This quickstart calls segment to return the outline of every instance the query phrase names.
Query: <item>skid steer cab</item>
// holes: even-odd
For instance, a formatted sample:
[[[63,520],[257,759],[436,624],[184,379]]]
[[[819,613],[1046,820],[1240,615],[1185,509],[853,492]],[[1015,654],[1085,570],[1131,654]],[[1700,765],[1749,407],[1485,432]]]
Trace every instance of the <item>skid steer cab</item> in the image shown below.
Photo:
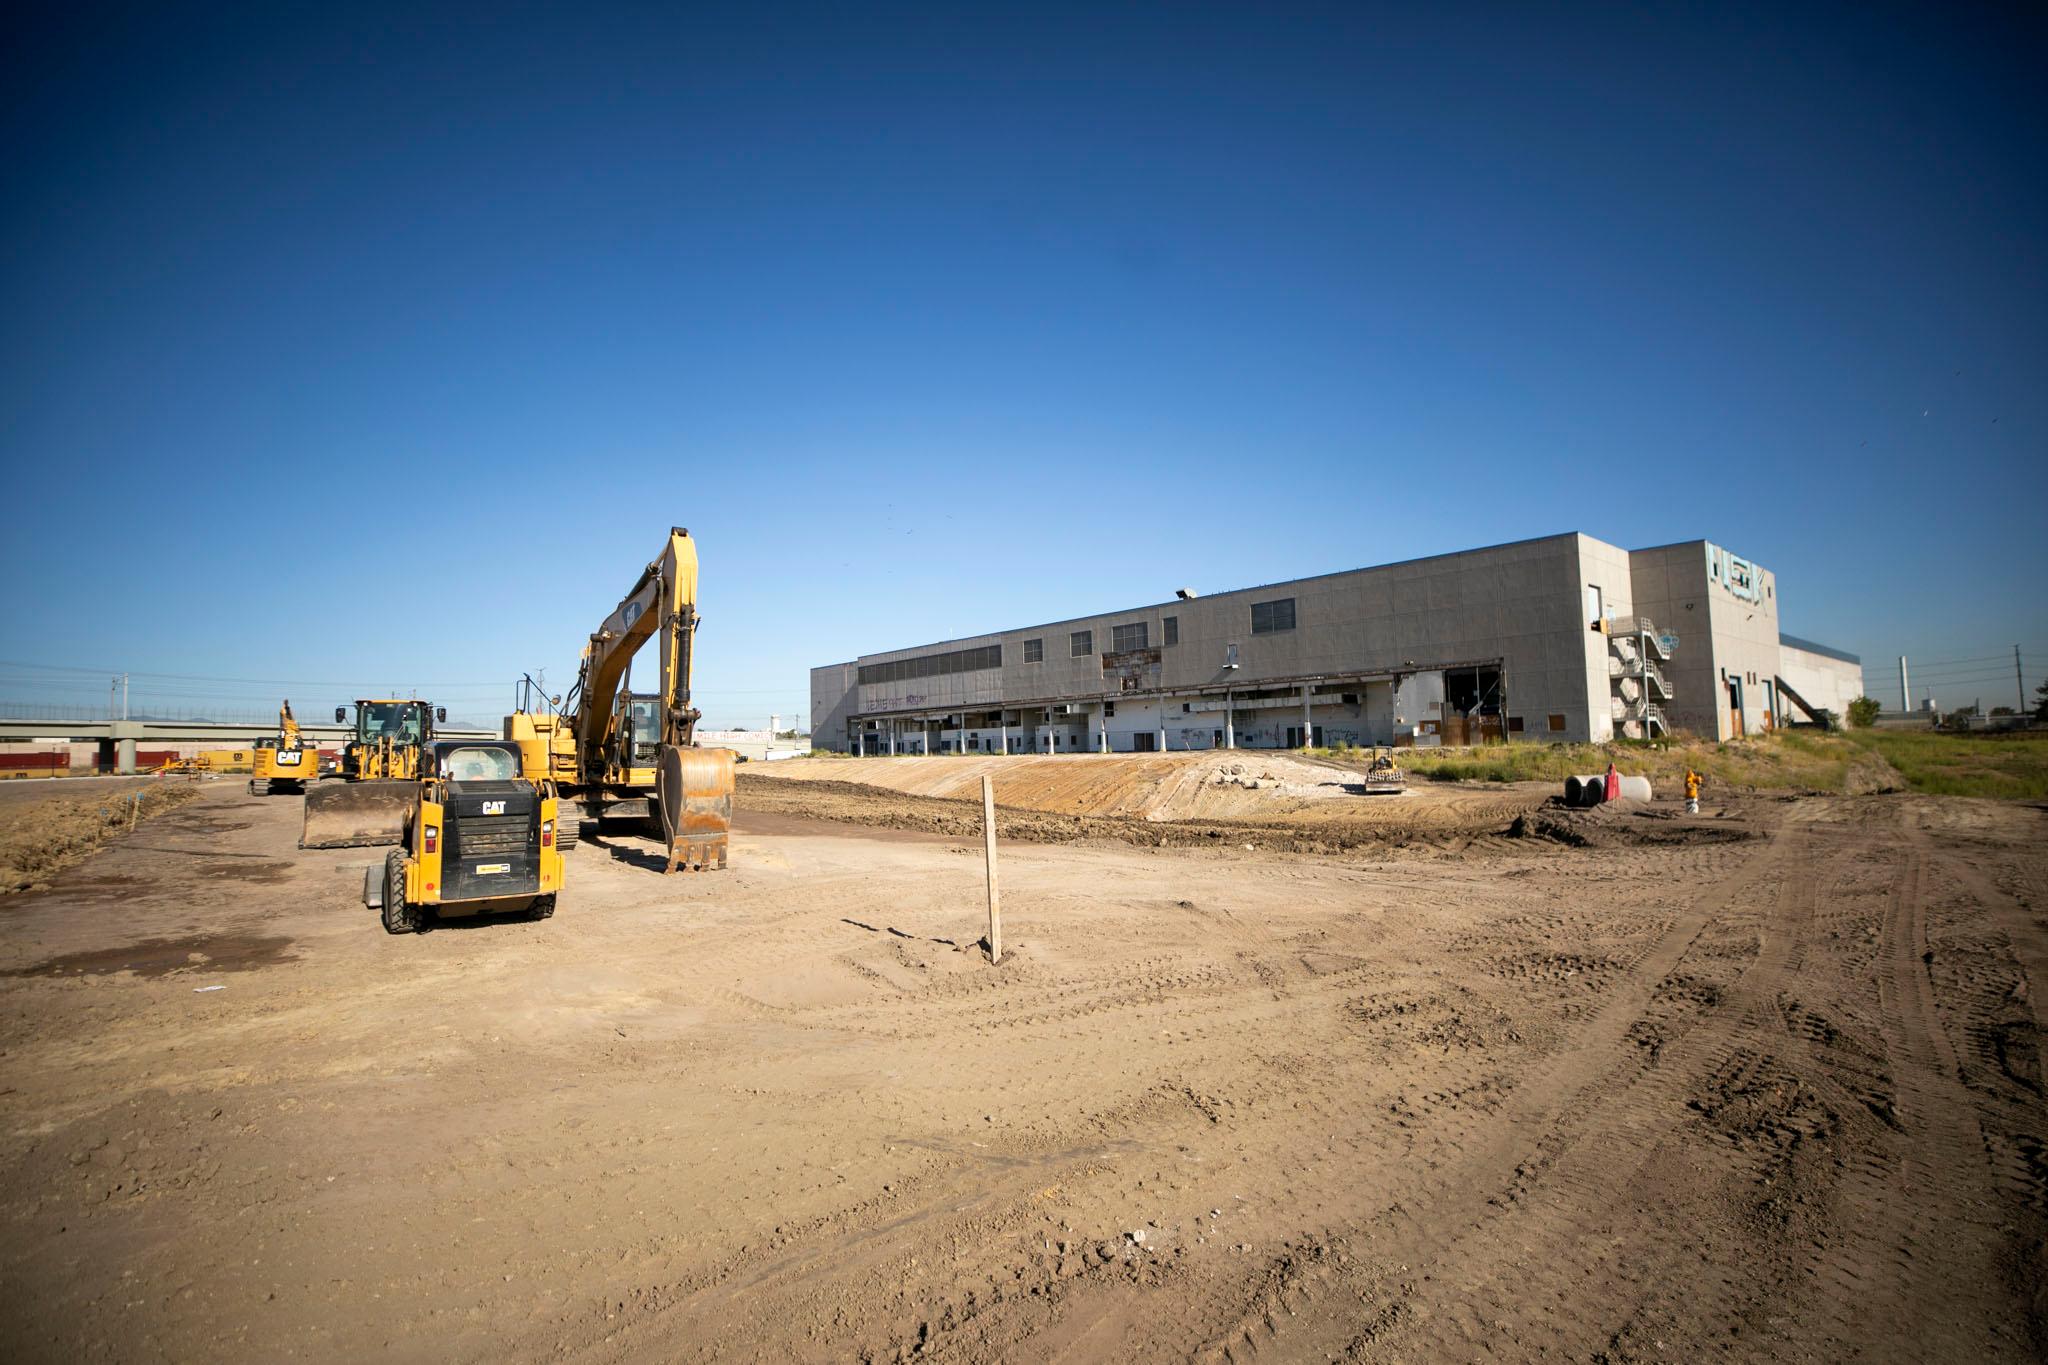
[[[552,915],[564,876],[564,862],[556,840],[557,803],[551,783],[522,778],[518,743],[492,740],[432,740],[425,748],[417,795],[407,819],[403,847],[390,851],[382,868],[368,869],[364,892],[366,905],[381,910],[385,928],[393,934],[417,932],[429,917],[522,912],[539,919]]]

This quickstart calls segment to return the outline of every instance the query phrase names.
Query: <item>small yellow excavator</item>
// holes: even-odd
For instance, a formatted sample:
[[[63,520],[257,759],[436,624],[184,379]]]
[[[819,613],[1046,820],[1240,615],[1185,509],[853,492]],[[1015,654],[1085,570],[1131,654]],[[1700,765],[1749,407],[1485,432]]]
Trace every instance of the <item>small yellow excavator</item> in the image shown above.
[[[583,817],[601,820],[605,814],[647,814],[668,850],[667,872],[727,867],[735,764],[733,751],[697,747],[693,731],[700,714],[690,703],[693,639],[697,624],[698,562],[694,543],[683,528],[673,528],[660,555],[644,569],[631,590],[589,640],[569,706],[536,707],[527,700],[505,720],[505,739],[519,743],[526,777],[552,779],[561,793],[561,826],[565,844],[577,837]],[[628,691],[629,665],[642,645],[652,642],[658,655],[658,687],[653,693]]]
[[[276,736],[262,736],[255,740],[249,789],[252,795],[297,794],[318,777],[319,755],[316,747],[306,743],[287,699],[281,705],[279,730]]]
[[[357,699],[355,735],[345,744],[339,783],[322,784],[307,791],[301,848],[357,847],[400,843],[416,798],[423,748],[432,739],[435,720],[446,721],[446,710],[415,699]],[[336,707],[336,723],[347,723],[347,707]]]

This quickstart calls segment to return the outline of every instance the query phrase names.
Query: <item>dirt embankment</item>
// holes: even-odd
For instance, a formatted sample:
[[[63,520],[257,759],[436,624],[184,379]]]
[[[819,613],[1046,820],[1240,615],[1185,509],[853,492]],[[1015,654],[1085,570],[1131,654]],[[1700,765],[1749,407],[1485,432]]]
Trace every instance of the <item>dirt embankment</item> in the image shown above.
[[[136,788],[103,791],[89,796],[54,796],[40,801],[12,803],[0,828],[0,895],[44,887],[57,872],[80,861],[139,821],[147,820],[194,798],[199,790],[190,783],[163,781]]]
[[[992,778],[1003,806],[1067,815],[1130,817],[1155,821],[1253,818],[1350,804],[1363,792],[1357,774],[1281,752],[1233,750],[1162,754],[977,755],[781,761],[773,767],[775,777],[803,781],[848,781],[918,796],[978,800],[981,777]]]
[[[1532,836],[1569,844],[1692,843],[1748,836],[1747,828],[1713,820],[1670,820],[1632,806],[1642,819],[1617,808],[1580,821],[1549,808],[1543,791],[1521,788],[1501,792],[1419,792],[1396,798],[1357,798],[1348,809],[1319,802],[1316,811],[1293,810],[1280,793],[1268,791],[1273,813],[1264,817],[1161,819],[1157,815],[1073,814],[1012,807],[999,789],[998,837],[1037,843],[1113,842],[1156,848],[1227,847],[1298,853],[1465,851],[1480,841]],[[736,800],[743,810],[969,838],[981,834],[980,801],[923,795],[858,783],[742,771]]]

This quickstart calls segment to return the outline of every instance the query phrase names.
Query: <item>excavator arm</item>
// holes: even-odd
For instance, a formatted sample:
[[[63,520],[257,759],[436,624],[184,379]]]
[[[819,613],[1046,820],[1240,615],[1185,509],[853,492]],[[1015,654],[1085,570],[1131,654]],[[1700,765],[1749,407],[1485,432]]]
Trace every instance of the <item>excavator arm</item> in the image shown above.
[[[658,693],[663,703],[662,744],[686,746],[692,743],[698,712],[689,706],[693,635],[697,624],[698,561],[694,543],[684,528],[673,528],[660,555],[646,566],[636,583],[589,641],[579,678],[576,723],[578,762],[586,783],[602,779],[606,741],[613,725],[617,698],[635,654],[651,640],[655,640],[659,662]]]
[[[609,744],[621,710],[616,703],[636,652],[651,643],[657,654],[662,739],[656,769],[656,809],[669,852],[668,871],[726,866],[735,758],[729,750],[695,748],[694,730],[701,713],[691,705],[692,644],[697,626],[698,561],[694,542],[684,528],[673,528],[664,547],[589,641],[579,678],[575,718],[576,760],[580,783],[591,787],[604,781]]]

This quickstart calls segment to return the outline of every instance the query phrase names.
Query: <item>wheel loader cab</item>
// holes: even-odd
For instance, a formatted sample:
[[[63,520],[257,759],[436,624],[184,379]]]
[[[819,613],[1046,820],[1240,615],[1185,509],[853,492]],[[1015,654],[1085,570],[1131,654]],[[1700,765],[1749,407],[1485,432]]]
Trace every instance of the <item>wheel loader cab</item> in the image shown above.
[[[552,914],[563,879],[563,860],[556,841],[557,805],[551,784],[522,777],[520,744],[505,740],[432,740],[425,746],[417,799],[407,826],[405,847],[388,853],[381,887],[365,886],[366,900],[381,907],[386,928],[395,934],[418,930],[429,907],[443,916],[528,911],[543,919]]]
[[[357,700],[355,734],[344,750],[344,774],[359,779],[414,777],[417,751],[432,736],[433,712],[426,703],[411,699]]]

